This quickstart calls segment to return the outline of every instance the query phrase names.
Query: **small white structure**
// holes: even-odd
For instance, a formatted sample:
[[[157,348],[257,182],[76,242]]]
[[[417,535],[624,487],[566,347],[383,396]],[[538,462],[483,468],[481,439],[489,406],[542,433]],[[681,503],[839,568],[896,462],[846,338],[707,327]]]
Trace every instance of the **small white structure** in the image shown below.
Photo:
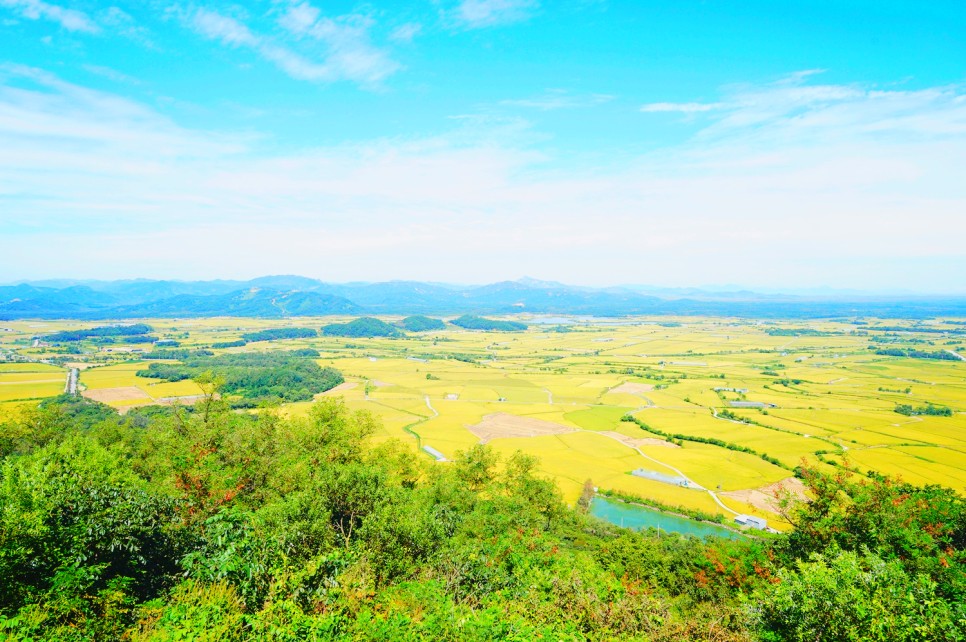
[[[767,530],[767,521],[761,518],[742,514],[743,515],[737,515],[734,520],[737,524],[759,530]]]
[[[448,461],[444,455],[439,451],[430,446],[426,445],[422,447],[423,450],[435,458],[438,462],[444,462]]]

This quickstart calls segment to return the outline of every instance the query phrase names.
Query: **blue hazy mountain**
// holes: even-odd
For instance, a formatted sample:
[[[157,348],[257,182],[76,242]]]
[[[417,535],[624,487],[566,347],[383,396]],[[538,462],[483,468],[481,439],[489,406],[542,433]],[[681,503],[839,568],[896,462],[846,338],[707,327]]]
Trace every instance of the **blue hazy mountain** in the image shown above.
[[[484,285],[454,285],[408,281],[336,284],[294,275],[276,275],[244,281],[232,280],[185,281],[140,279],[117,281],[51,280],[0,286],[0,319],[29,318],[62,318],[95,319],[154,317],[244,316],[249,317],[315,316],[334,314],[434,314],[438,315],[527,313],[608,316],[641,315],[714,315],[769,318],[803,318],[868,316],[917,318],[966,315],[966,296],[863,295],[857,292],[808,295],[763,294],[737,288],[721,290],[650,288],[646,286],[584,287],[527,278]]]

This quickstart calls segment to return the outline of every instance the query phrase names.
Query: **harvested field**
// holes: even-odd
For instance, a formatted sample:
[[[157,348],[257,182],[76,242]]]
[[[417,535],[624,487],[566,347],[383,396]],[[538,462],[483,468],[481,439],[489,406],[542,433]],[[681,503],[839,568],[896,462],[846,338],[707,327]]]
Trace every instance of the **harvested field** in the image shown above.
[[[130,386],[120,387],[86,390],[81,394],[85,397],[99,402],[106,403],[122,401],[147,400],[152,400],[150,396],[139,388]]]
[[[158,404],[167,405],[191,405],[204,399],[206,395],[188,395],[186,396],[177,396],[160,398],[156,400]],[[215,395],[215,398],[219,398],[219,395]]]
[[[345,382],[334,387],[322,394],[335,394],[353,389],[358,386],[358,382]]]
[[[524,438],[575,432],[576,429],[560,424],[538,419],[517,416],[506,413],[492,413],[483,417],[482,421],[478,424],[467,426],[468,430],[480,439],[480,443],[486,443],[492,439],[503,438]]]
[[[624,394],[639,394],[653,390],[654,386],[650,384],[636,383],[630,382],[626,382],[608,391],[611,393]]]
[[[677,445],[663,439],[655,438],[633,438],[617,432],[609,431],[601,431],[602,434],[617,440],[631,447],[638,448],[642,446],[657,446],[671,448],[681,448]]]
[[[779,509],[779,498],[783,497],[786,493],[796,500],[807,501],[807,496],[804,485],[798,478],[790,477],[756,489],[725,492],[720,495],[749,504],[761,510],[777,513]]]

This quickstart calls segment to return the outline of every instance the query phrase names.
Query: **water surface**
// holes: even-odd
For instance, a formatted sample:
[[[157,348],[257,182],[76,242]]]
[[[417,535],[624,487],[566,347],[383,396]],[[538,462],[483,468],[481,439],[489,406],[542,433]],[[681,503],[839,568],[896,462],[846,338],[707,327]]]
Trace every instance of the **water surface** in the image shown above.
[[[662,512],[643,506],[597,496],[592,500],[590,514],[614,524],[635,530],[641,530],[645,528],[654,528],[666,532],[673,532],[702,537],[710,536],[737,539],[743,535],[722,527]]]

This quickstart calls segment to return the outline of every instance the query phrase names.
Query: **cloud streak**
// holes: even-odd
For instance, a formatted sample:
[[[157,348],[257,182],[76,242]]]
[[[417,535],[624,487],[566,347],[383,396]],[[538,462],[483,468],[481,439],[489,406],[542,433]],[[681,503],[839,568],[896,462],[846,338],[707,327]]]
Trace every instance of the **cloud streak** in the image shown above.
[[[373,20],[359,14],[352,14],[333,19],[322,16],[320,10],[306,2],[288,8],[279,18],[278,22],[284,33],[320,46],[322,50],[305,55],[271,37],[255,33],[245,24],[234,18],[209,9],[199,8],[190,12],[186,19],[189,26],[198,34],[227,46],[251,50],[295,79],[318,82],[352,81],[366,85],[375,85],[401,68],[385,51],[372,45],[369,33],[373,25]]]
[[[522,99],[512,99],[501,101],[500,105],[515,107],[520,107],[545,111],[591,107],[607,103],[613,100],[614,96],[605,94],[573,95],[561,90],[551,90],[540,96]]]
[[[475,29],[510,24],[528,19],[539,6],[538,0],[462,0],[452,11],[450,15],[455,22],[469,29]]]
[[[58,23],[65,29],[72,32],[98,33],[102,30],[88,15],[83,12],[38,0],[0,0],[0,7],[5,7],[12,10],[23,18],[31,20],[46,20]]]
[[[721,109],[723,105],[720,103],[698,103],[694,102],[684,103],[659,102],[646,104],[641,107],[641,111],[647,113],[674,113],[691,114],[707,112]]]

